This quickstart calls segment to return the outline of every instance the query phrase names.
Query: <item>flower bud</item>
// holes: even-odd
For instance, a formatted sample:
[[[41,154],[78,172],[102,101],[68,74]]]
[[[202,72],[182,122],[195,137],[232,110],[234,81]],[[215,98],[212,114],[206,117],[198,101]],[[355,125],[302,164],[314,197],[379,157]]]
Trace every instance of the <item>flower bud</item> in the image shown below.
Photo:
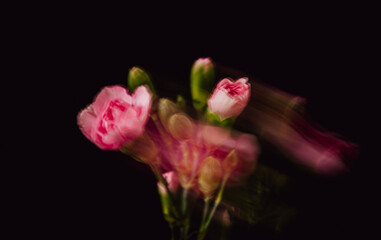
[[[211,198],[213,194],[218,187],[221,181],[222,173],[222,169],[221,164],[219,160],[213,157],[209,156],[210,157],[205,158],[201,164],[199,171],[199,176],[198,180],[199,186],[200,191],[204,194],[205,199]]]
[[[138,86],[143,85],[147,85],[150,89],[154,96],[155,95],[155,89],[151,80],[150,79],[149,75],[143,70],[141,68],[134,66],[136,67],[131,68],[128,75],[128,87],[131,92],[133,92]]]
[[[157,108],[159,118],[162,124],[167,131],[168,131],[168,122],[170,117],[174,114],[180,112],[176,104],[168,99],[164,98],[160,98],[158,104],[158,110]]]
[[[188,139],[192,138],[194,131],[194,125],[191,119],[184,114],[182,113],[176,113],[169,118],[168,125],[168,129],[171,135],[177,139],[182,140]]]
[[[228,118],[233,118],[238,116],[243,110],[246,106],[249,100],[250,96],[250,85],[247,78],[241,78],[234,82],[230,81],[229,79],[225,78],[218,83],[211,96],[208,101],[209,112],[217,114],[221,120]]]
[[[175,221],[171,213],[171,200],[166,188],[163,183],[159,182],[157,183],[159,195],[161,199],[162,206],[164,218],[169,222],[171,222]],[[169,172],[163,174],[163,178],[167,181],[169,192],[174,193],[177,191],[179,184],[177,176],[175,172],[173,170]]]
[[[209,96],[212,90],[215,79],[215,75],[214,66],[210,58],[198,58],[193,65],[191,70],[190,81],[191,92],[194,108],[200,111],[203,110],[206,105]]]
[[[177,176],[175,172],[174,171],[170,171],[163,174],[163,178],[165,179],[168,185],[168,189],[173,193],[175,193],[177,190],[179,186],[179,181]],[[158,187],[161,195],[163,195],[167,194],[167,192],[166,188],[162,183],[158,182]]]
[[[225,158],[222,163],[223,170],[225,171],[225,174],[230,174],[234,169],[237,166],[238,162],[238,157],[234,148]]]

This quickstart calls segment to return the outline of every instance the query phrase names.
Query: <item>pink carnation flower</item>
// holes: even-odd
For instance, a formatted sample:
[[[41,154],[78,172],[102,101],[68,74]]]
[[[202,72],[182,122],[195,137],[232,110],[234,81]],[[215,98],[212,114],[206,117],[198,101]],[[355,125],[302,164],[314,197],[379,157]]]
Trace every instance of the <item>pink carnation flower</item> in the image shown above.
[[[143,133],[150,112],[152,101],[152,96],[148,89],[144,86],[139,86],[131,96],[126,89],[120,86],[110,86],[102,89],[95,99],[93,103],[83,110],[78,115],[78,124],[83,134],[100,148],[106,150],[116,150],[121,148],[123,144],[139,136]]]
[[[211,113],[216,113],[222,120],[226,118],[237,117],[243,110],[247,104],[250,97],[250,85],[247,78],[241,78],[234,82],[230,81],[229,79],[225,78],[218,83],[211,96],[208,101],[208,108]]]

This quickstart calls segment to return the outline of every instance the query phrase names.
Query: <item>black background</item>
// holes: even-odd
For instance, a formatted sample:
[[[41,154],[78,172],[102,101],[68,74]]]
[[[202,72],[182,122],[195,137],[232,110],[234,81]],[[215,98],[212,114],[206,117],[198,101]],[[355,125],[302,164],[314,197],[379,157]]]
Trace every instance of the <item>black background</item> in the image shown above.
[[[269,229],[241,226],[232,232],[232,239],[315,239],[353,236],[366,238],[372,229],[374,181],[373,169],[375,160],[368,152],[372,128],[372,84],[374,77],[369,75],[369,69],[375,65],[370,61],[374,50],[370,45],[374,35],[370,25],[373,19],[355,6],[317,9],[310,7],[300,11],[292,11],[271,8],[270,13],[261,15],[259,9],[243,11],[244,7],[221,13],[214,8],[215,17],[211,17],[209,12],[196,9],[197,14],[184,14],[180,11],[158,12],[140,8],[122,12],[101,12],[86,8],[60,13],[57,17],[53,11],[33,23],[25,22],[26,50],[29,63],[38,57],[44,61],[30,64],[35,74],[34,83],[47,90],[45,94],[35,97],[44,103],[42,110],[46,113],[38,118],[50,134],[43,144],[32,145],[38,159],[35,163],[28,162],[21,168],[26,177],[18,180],[25,191],[17,202],[19,210],[11,222],[22,223],[22,233],[53,239],[62,238],[138,239],[169,239],[169,229],[161,214],[161,209],[155,186],[155,179],[148,169],[119,152],[101,151],[83,136],[76,123],[76,114],[90,103],[102,87],[117,84],[126,85],[127,71],[136,64],[150,72],[161,96],[173,98],[175,89],[186,94],[190,68],[194,60],[200,57],[210,57],[218,64],[240,70],[260,81],[290,93],[307,98],[307,114],[330,131],[340,134],[345,139],[359,144],[361,153],[350,174],[332,179],[296,176],[299,183],[295,189],[294,198],[299,214],[286,231],[278,235]],[[47,119],[46,110],[50,113]]]

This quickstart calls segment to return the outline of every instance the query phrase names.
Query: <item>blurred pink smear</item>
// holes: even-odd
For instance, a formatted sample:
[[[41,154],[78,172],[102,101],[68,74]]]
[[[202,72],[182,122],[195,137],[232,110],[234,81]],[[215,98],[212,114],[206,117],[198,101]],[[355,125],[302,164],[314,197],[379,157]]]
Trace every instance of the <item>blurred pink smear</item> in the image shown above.
[[[285,93],[273,88],[257,83],[253,83],[253,94],[250,102],[242,115],[241,124],[258,135],[259,137],[263,138],[297,163],[304,165],[319,173],[329,175],[336,175],[348,171],[348,165],[358,153],[357,145],[343,140],[324,130],[317,129],[317,127],[312,126],[313,122],[307,121],[303,113],[303,109],[306,101],[302,98]]]

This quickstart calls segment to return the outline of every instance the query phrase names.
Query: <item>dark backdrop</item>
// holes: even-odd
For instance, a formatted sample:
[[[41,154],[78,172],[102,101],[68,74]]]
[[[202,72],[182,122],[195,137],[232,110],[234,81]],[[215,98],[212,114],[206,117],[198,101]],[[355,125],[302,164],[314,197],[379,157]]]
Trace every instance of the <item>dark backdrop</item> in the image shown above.
[[[76,124],[76,114],[90,102],[103,86],[118,84],[126,85],[127,71],[136,64],[150,72],[161,96],[175,97],[174,89],[186,94],[190,68],[194,60],[200,57],[210,57],[218,64],[240,70],[260,81],[290,93],[307,98],[307,114],[330,131],[338,133],[348,140],[360,144],[361,153],[350,174],[343,177],[330,179],[310,178],[298,178],[304,185],[293,193],[301,213],[284,233],[277,235],[272,230],[245,226],[233,231],[233,239],[317,239],[335,237],[362,236],[368,234],[371,227],[373,176],[369,172],[375,160],[367,155],[371,121],[370,112],[374,111],[370,106],[369,90],[371,79],[367,74],[370,63],[366,62],[373,50],[368,46],[369,30],[364,22],[358,23],[358,15],[333,11],[303,13],[299,15],[287,14],[280,16],[276,13],[256,18],[256,12],[239,16],[222,15],[211,20],[189,16],[184,23],[176,24],[181,14],[152,17],[145,21],[135,15],[130,19],[115,19],[93,13],[89,16],[78,14],[73,17],[63,15],[44,30],[47,35],[35,44],[43,49],[44,65],[37,67],[44,72],[47,82],[43,82],[48,91],[54,105],[49,105],[59,112],[46,122],[47,130],[60,133],[59,142],[52,138],[42,164],[33,175],[39,180],[28,189],[29,200],[24,220],[30,232],[53,239],[59,238],[142,239],[169,239],[169,229],[162,217],[160,203],[156,191],[154,177],[147,168],[118,152],[101,151],[83,136]],[[33,53],[37,54],[39,49],[34,49]]]

